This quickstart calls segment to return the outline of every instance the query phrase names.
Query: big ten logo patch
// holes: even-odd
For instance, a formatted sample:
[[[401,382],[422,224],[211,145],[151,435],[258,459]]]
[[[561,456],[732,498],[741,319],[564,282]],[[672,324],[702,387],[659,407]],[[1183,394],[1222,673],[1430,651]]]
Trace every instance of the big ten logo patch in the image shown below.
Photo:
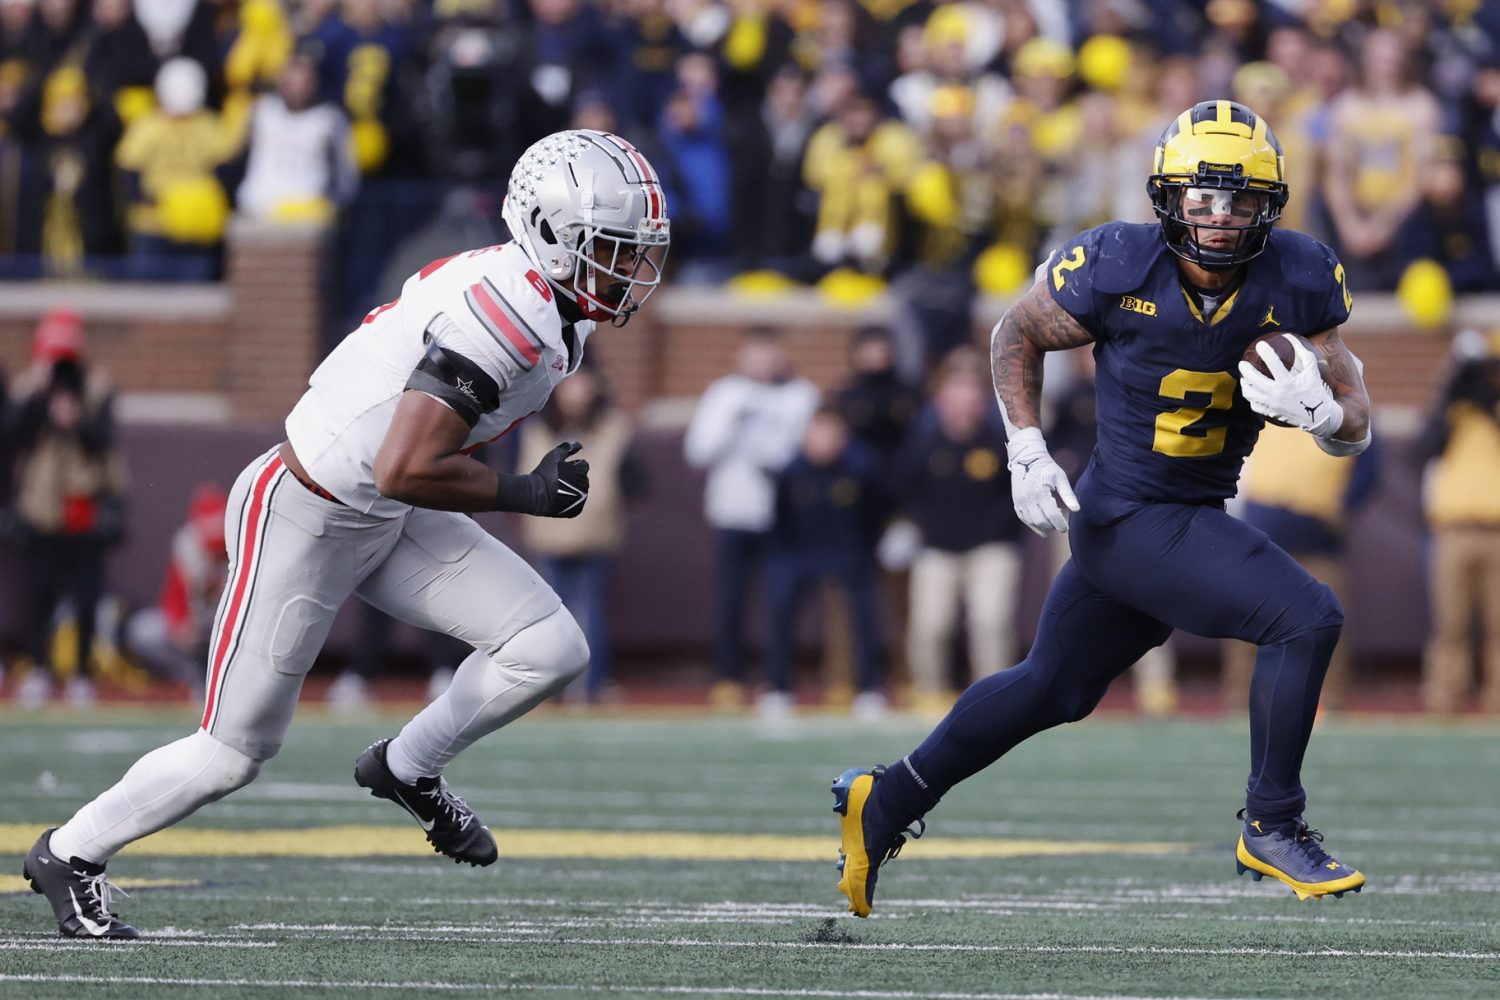
[[[1155,316],[1158,308],[1154,302],[1139,299],[1133,296],[1123,296],[1119,307],[1125,310],[1148,316]]]

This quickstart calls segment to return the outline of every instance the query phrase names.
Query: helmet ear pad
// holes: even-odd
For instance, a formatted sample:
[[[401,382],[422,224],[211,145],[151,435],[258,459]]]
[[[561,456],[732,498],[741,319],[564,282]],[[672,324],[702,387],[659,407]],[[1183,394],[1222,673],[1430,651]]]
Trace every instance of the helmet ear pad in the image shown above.
[[[544,269],[551,278],[562,282],[574,276],[577,266],[576,259],[566,252],[572,246],[572,227],[565,228],[560,237],[547,218],[543,216],[541,206],[533,207],[530,219],[535,236],[533,243],[540,258]]]

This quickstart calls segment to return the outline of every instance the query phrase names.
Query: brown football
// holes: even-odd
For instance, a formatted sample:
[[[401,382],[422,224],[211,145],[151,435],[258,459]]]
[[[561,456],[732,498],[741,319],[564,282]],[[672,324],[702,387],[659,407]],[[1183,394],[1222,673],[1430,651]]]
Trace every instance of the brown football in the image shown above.
[[[1248,345],[1243,354],[1243,359],[1261,373],[1267,375],[1271,374],[1266,364],[1257,351],[1256,345],[1263,342],[1270,346],[1284,365],[1291,367],[1296,354],[1287,338],[1295,337],[1317,357],[1316,352],[1305,338],[1293,333],[1274,332],[1259,336]]]
[[[1273,332],[1259,336],[1247,346],[1242,356],[1244,361],[1263,374],[1270,375],[1267,365],[1256,349],[1257,344],[1265,342],[1273,349],[1284,366],[1291,367],[1295,358],[1295,353],[1287,338],[1296,337],[1317,359],[1319,371],[1326,383],[1330,383],[1330,370],[1326,361],[1319,356],[1317,351],[1306,338],[1298,334],[1287,332]],[[1280,421],[1268,418],[1266,422],[1280,426],[1290,426]]]

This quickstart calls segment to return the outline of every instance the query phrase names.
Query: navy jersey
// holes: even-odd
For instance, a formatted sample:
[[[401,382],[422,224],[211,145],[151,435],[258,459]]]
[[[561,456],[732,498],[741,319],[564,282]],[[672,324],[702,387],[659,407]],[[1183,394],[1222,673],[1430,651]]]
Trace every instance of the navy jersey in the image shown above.
[[[1239,393],[1238,361],[1254,338],[1275,330],[1311,336],[1346,322],[1351,305],[1342,267],[1330,249],[1307,236],[1291,231],[1274,231],[1264,252],[1245,266],[1243,280],[1206,320],[1182,285],[1177,258],[1168,247],[1158,224],[1110,223],[1078,235],[1050,257],[1041,276],[1055,300],[1095,338],[1098,444],[1078,490],[1086,514],[1106,520],[1123,515],[1140,502],[1218,503],[1235,494],[1239,472],[1264,423]]]

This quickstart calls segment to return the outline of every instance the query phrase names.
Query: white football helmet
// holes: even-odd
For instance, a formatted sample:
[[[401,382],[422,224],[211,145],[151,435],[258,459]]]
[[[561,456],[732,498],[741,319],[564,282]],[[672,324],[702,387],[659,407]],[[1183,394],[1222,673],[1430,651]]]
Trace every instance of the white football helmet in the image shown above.
[[[593,130],[569,130],[550,135],[529,147],[512,170],[501,213],[514,239],[557,292],[575,303],[586,318],[623,325],[659,284],[671,234],[666,203],[656,171],[634,146],[618,136]]]

